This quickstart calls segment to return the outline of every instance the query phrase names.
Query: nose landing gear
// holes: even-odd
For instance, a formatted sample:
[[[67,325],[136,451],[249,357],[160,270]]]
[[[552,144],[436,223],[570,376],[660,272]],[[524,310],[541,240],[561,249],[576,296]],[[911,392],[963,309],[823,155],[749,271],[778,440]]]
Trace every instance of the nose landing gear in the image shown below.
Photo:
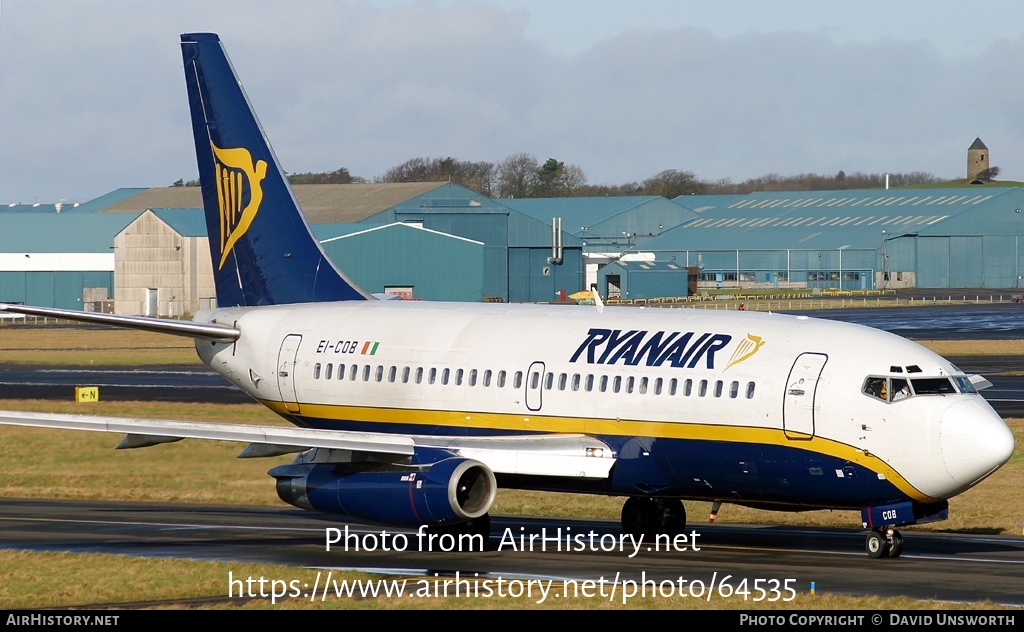
[[[866,538],[865,547],[870,558],[876,559],[886,557],[893,558],[897,558],[902,554],[904,547],[903,537],[898,531],[891,527],[885,528],[876,528],[869,532]]]

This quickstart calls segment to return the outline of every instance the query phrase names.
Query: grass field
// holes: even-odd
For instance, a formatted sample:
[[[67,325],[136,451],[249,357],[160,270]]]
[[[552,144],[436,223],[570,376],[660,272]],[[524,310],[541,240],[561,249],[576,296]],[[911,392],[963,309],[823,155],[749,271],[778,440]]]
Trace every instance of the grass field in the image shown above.
[[[18,427],[0,427],[5,456],[0,461],[0,493],[5,497],[92,499],[282,506],[266,470],[291,458],[235,460],[239,444],[209,441],[187,441],[140,450],[113,451],[120,437],[104,433],[57,431]],[[315,570],[177,560],[153,560],[112,556],[0,551],[0,608],[70,607],[75,605],[176,599],[193,600],[211,599],[204,607],[272,607],[266,599],[242,603],[226,601],[226,574],[309,579]],[[151,333],[68,329],[0,328],[0,365],[18,359],[40,364],[140,365],[197,363],[191,343]],[[1008,420],[1019,446],[1010,462],[981,485],[951,500],[950,520],[903,529],[1019,535],[1024,516],[1024,449],[1024,420]],[[81,404],[70,401],[7,400],[2,408],[16,410],[132,416],[266,424],[284,423],[258,404],[211,405],[143,402],[100,402]],[[621,506],[621,499],[580,495],[500,490],[493,512],[498,515],[514,515],[617,519]],[[629,608],[711,608],[909,609],[937,607],[930,602],[802,594],[791,603],[636,601]],[[614,606],[594,600],[540,606],[526,601],[391,600],[382,598],[361,600],[341,599],[318,603],[290,599],[274,607],[387,609],[394,608],[586,608]],[[795,514],[757,511],[727,504],[718,515],[718,522],[805,525],[859,528],[859,512],[810,512]],[[971,341],[959,343],[924,343],[947,356],[1024,352],[1024,341]],[[686,503],[689,515],[705,517],[710,503]],[[965,604],[957,607],[991,608],[991,604]]]

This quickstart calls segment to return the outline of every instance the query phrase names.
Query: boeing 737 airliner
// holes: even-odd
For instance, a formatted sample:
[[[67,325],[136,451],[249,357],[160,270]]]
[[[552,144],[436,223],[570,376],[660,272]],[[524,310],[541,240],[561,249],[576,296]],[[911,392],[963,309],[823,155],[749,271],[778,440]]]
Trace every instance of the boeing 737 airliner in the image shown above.
[[[298,453],[292,463],[271,469],[281,499],[296,506],[383,524],[488,531],[490,509],[500,487],[623,496],[622,528],[631,533],[680,532],[686,521],[683,500],[729,503],[790,512],[825,508],[861,511],[870,557],[898,557],[904,541],[895,527],[947,518],[948,499],[981,482],[1009,459],[1015,442],[1007,426],[975,389],[984,382],[914,342],[867,327],[790,315],[628,307],[437,303],[377,299],[355,285],[327,259],[310,230],[216,34],[184,34],[181,44],[219,308],[198,313],[192,322],[4,305],[8,312],[48,315],[193,337],[203,362],[297,427],[291,428],[5,412],[0,422],[124,433],[120,447],[142,447],[190,437],[248,442],[240,457]]]

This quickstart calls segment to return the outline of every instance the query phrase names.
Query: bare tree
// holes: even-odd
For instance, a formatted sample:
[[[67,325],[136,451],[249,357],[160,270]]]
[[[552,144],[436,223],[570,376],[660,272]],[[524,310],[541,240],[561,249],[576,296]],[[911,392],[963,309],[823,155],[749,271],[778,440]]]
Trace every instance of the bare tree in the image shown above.
[[[377,179],[378,182],[453,182],[482,194],[490,196],[493,189],[494,163],[461,161],[452,157],[436,158],[425,158],[421,157],[409,160],[390,169]]]
[[[644,195],[654,195],[672,199],[681,195],[703,194],[707,186],[698,179],[692,172],[669,169],[661,172],[642,182],[642,191]]]
[[[536,188],[539,169],[539,163],[533,155],[527,153],[511,154],[496,165],[496,191],[499,198],[511,198],[530,197]]]
[[[347,184],[366,180],[352,176],[347,168],[343,167],[332,172],[318,173],[301,173],[288,175],[288,179],[291,184]]]

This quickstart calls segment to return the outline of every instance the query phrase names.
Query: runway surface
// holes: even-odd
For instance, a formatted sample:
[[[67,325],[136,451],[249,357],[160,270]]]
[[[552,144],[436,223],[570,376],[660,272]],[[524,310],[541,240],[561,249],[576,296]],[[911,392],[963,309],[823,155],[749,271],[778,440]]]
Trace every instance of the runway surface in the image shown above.
[[[745,578],[747,586],[777,587],[781,593],[774,600],[807,599],[813,582],[816,592],[852,595],[904,596],[917,599],[1024,606],[1024,537],[904,532],[906,548],[901,558],[872,560],[864,553],[864,531],[764,526],[694,524],[687,528],[686,539],[656,551],[650,542],[617,544],[621,529],[614,522],[508,517],[494,517],[487,550],[417,550],[416,531],[388,528],[384,539],[380,528],[337,521],[329,516],[290,509],[220,506],[1,499],[0,520],[4,548],[269,563],[336,570],[359,569],[391,575],[438,577],[466,576],[555,579],[558,586],[569,580],[611,583],[665,581],[707,590],[712,584],[719,587],[710,599],[717,602],[744,598],[733,592]],[[343,530],[348,523],[350,547],[338,544],[326,549],[327,528]],[[542,551],[539,539],[521,548],[531,535],[547,537]],[[391,541],[390,551],[355,550],[382,546]],[[406,535],[405,551],[401,547],[397,533]]]

